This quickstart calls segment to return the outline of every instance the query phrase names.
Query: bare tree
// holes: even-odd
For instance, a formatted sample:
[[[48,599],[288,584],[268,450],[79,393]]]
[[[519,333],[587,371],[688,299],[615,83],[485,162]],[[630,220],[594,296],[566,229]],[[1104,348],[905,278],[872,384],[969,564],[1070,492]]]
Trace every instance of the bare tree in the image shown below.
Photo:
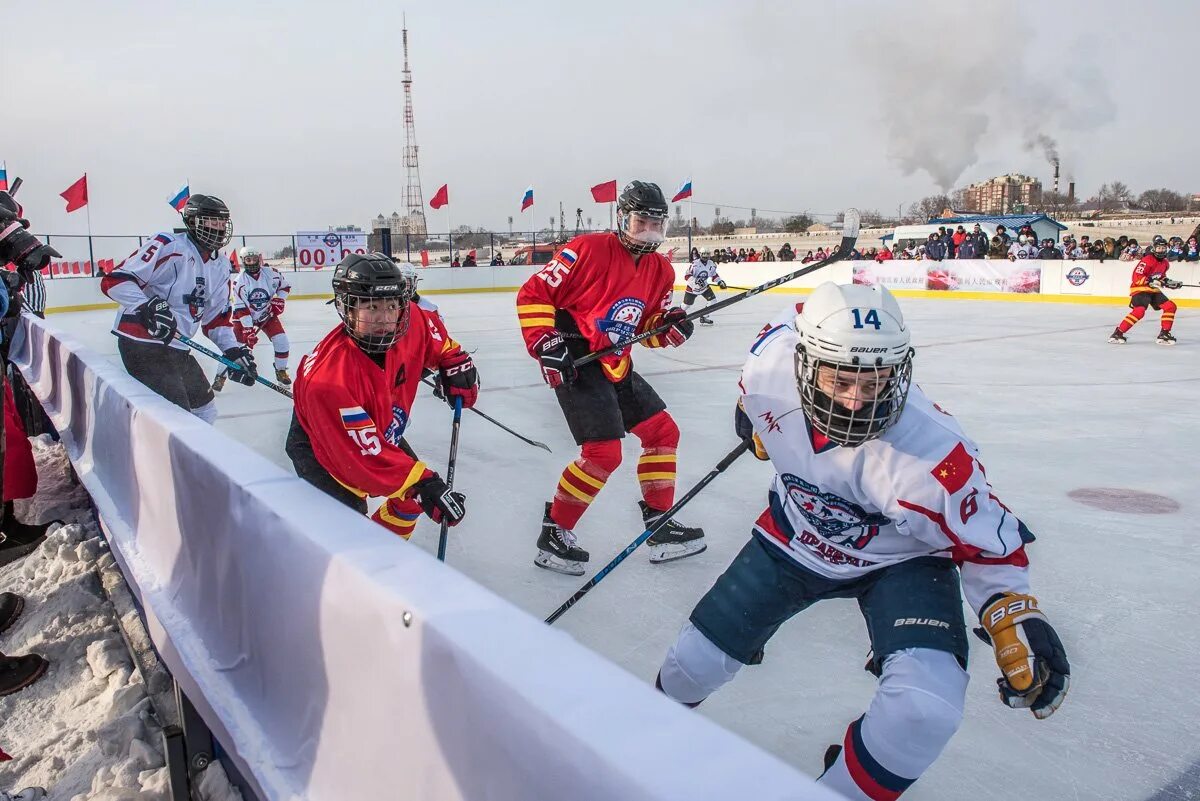
[[[955,189],[951,194],[950,199],[950,207],[957,211],[967,211],[971,210],[968,201],[968,193],[966,188]]]
[[[1137,198],[1137,205],[1143,209],[1156,213],[1172,211],[1182,211],[1186,209],[1187,203],[1185,196],[1180,193],[1165,188],[1146,190]]]
[[[803,233],[807,231],[814,221],[808,214],[802,214],[786,218],[783,225],[783,230],[788,233]]]
[[[950,198],[944,194],[925,197],[910,206],[908,216],[922,222],[940,216],[944,209],[952,206]]]

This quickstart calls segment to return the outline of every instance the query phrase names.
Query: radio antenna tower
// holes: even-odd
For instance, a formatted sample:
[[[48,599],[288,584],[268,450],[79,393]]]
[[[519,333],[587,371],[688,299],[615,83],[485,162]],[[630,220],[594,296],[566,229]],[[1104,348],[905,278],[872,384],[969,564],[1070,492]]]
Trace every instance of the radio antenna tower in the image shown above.
[[[415,130],[412,97],[412,74],[409,67],[408,52],[408,38],[405,15],[402,30],[404,61],[403,71],[405,140],[404,155],[404,164],[406,172],[405,201],[407,208],[406,230],[409,234],[423,238],[427,235],[427,226],[424,211],[423,194],[419,177],[418,148]]]

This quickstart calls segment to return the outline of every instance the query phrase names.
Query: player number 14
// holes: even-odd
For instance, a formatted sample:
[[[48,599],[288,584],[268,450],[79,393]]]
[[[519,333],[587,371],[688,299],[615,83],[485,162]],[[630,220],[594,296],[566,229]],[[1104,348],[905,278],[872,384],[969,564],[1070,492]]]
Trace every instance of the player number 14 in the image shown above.
[[[872,326],[878,331],[881,327],[881,322],[877,310],[873,309],[867,310],[865,316],[861,314],[862,310],[855,308],[851,310],[854,317],[854,329],[863,329],[868,325]]]

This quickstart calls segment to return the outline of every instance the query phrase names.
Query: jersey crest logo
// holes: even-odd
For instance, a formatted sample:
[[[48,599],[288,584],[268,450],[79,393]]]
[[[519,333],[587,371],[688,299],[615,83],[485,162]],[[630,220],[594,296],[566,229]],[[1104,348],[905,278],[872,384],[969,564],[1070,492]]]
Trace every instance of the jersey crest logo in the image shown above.
[[[205,277],[197,276],[195,280],[196,282],[192,292],[188,293],[183,296],[183,300],[188,304],[190,314],[193,320],[199,321],[203,314],[204,308],[207,304],[206,285]]]
[[[403,434],[409,420],[407,412],[403,409],[397,406],[392,406],[393,418],[384,433],[384,440],[395,447],[399,447]]]
[[[645,309],[645,302],[636,298],[628,297],[617,300],[610,308],[604,318],[597,321],[597,327],[600,332],[607,335],[612,343],[617,343],[635,336]],[[626,349],[620,349],[615,355],[622,355]]]
[[[868,513],[860,506],[833,493],[824,493],[816,486],[792,474],[784,473],[780,477],[787,490],[789,498],[805,519],[822,537],[836,545],[861,550],[879,534],[881,526],[891,523],[890,519],[880,513]]]
[[[250,291],[247,297],[247,303],[254,312],[259,312],[266,308],[270,300],[270,295],[264,288],[256,287]]]

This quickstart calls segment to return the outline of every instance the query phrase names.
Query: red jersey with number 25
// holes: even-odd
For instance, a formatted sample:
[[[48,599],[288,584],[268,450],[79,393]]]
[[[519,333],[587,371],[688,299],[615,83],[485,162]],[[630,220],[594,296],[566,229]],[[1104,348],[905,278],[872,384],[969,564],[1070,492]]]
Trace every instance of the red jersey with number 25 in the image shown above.
[[[425,464],[409,456],[399,445],[409,422],[410,411],[425,368],[436,369],[448,358],[461,352],[461,346],[451,338],[438,313],[427,313],[414,302],[409,305],[410,320],[407,332],[388,350],[382,368],[359,348],[340,326],[324,338],[300,363],[294,390],[295,414],[309,437],[318,462],[337,481],[360,496],[405,498],[413,485],[431,474]]]
[[[592,352],[607,347],[660,325],[663,312],[670,306],[675,274],[667,257],[658,253],[642,254],[636,258],[622,244],[616,232],[602,232],[581,235],[568,242],[543,269],[529,278],[517,294],[517,310],[523,338],[531,355],[537,356],[535,349],[541,337],[557,329],[556,313],[560,311],[568,314]],[[598,360],[606,377],[615,384],[626,377],[632,365],[630,349],[626,347]],[[664,347],[667,343],[657,335],[641,341],[646,347]]]

